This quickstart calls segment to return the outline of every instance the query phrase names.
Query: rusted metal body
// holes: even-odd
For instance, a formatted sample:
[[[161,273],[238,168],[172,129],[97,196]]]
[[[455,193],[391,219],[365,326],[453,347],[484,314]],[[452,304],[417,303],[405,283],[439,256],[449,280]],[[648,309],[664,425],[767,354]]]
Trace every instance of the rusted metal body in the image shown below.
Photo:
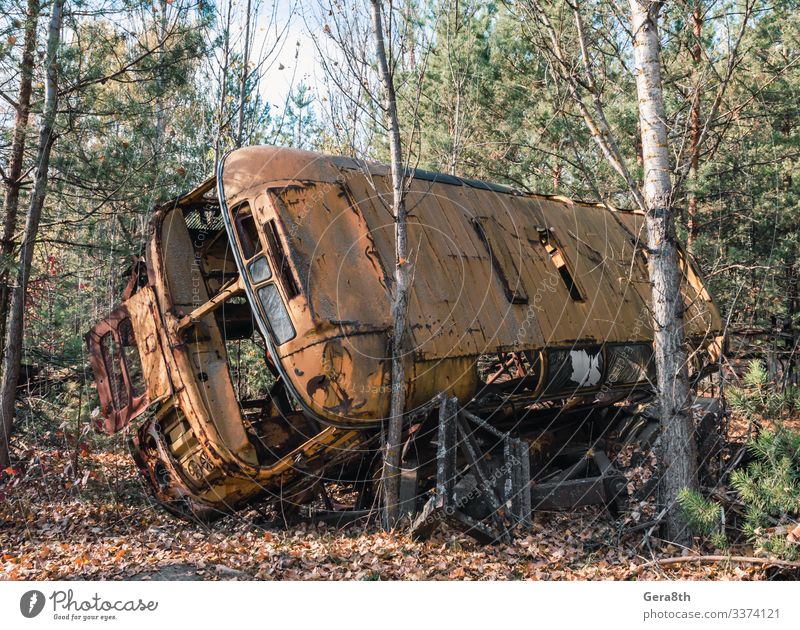
[[[101,430],[116,432],[148,409],[150,414],[133,433],[137,461],[161,501],[177,514],[209,518],[266,495],[301,504],[323,479],[348,479],[357,484],[370,475],[380,423],[388,415],[390,392],[390,301],[394,252],[390,178],[387,166],[289,149],[253,147],[232,152],[221,163],[216,175],[186,195],[155,210],[145,256],[135,262],[121,305],[87,335],[102,410]],[[416,171],[406,203],[410,213],[409,238],[413,275],[408,322],[414,350],[405,357],[409,424],[437,415],[430,402],[443,394],[475,416],[524,434],[525,424],[554,412],[594,408],[652,395],[652,324],[647,306],[650,296],[641,214],[558,198],[523,194],[501,186]],[[684,260],[685,328],[699,367],[715,360],[720,349],[721,318],[692,262]],[[275,383],[264,397],[244,400],[232,374],[231,341],[250,339],[264,350],[261,370],[273,373]]]

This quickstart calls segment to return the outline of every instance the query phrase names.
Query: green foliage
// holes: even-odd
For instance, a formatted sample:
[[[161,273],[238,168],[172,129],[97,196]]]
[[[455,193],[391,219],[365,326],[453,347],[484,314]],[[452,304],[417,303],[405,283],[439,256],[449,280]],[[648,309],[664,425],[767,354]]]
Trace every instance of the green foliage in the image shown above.
[[[792,559],[797,556],[797,546],[787,543],[785,533],[770,533],[770,528],[794,523],[800,515],[800,434],[787,428],[781,421],[795,411],[800,400],[797,387],[790,387],[780,393],[772,382],[762,361],[753,360],[749,365],[740,387],[730,389],[727,398],[732,410],[751,421],[767,418],[778,427],[774,430],[763,430],[748,442],[747,447],[753,459],[745,469],[734,470],[730,477],[730,482],[744,508],[742,530],[748,540],[765,552]],[[713,537],[720,535],[711,526],[713,512],[723,509],[718,503],[705,499],[698,493],[686,490],[681,494],[679,500],[688,522],[698,535],[711,538],[714,545],[720,542]]]
[[[702,1],[695,3],[666,3],[663,12],[663,83],[674,154],[685,160],[693,90],[699,93],[700,124],[713,127],[702,148],[698,171],[675,190],[679,234],[686,239],[686,208],[690,192],[697,201],[698,237],[692,251],[707,274],[712,292],[723,309],[733,304],[732,325],[773,326],[774,322],[800,327],[800,302],[797,291],[799,242],[800,191],[795,178],[800,160],[800,31],[797,0],[755,4],[755,12],[744,29],[735,78],[726,89],[717,120],[707,121],[720,88],[718,77],[726,75],[727,49],[718,43],[737,39],[743,13],[735,3]],[[589,199],[607,199],[624,208],[634,203],[588,133],[572,94],[546,59],[547,40],[535,17],[524,12],[525,3],[490,3],[431,0],[425,22],[434,32],[434,46],[426,62],[419,99],[414,80],[399,92],[405,120],[405,141],[425,168],[507,183],[539,193],[554,193]],[[602,104],[615,140],[635,179],[641,180],[636,93],[630,66],[630,40],[622,22],[608,2],[590,1],[581,4],[596,86],[583,102],[593,112],[595,96]],[[570,66],[584,76],[571,5],[559,1],[544,4]],[[704,15],[700,42],[702,61],[696,67],[691,12],[694,6]]]
[[[736,303],[732,324],[772,325],[773,319],[798,327],[800,320],[794,286],[798,272],[798,217],[800,213],[800,192],[795,177],[800,161],[800,76],[796,69],[800,56],[800,23],[797,19],[798,2],[782,0],[760,10],[745,33],[742,45],[748,52],[743,58],[738,81],[730,88],[728,96],[738,111],[724,143],[725,148],[701,165],[699,180],[695,183],[702,216],[702,231],[696,254],[707,269],[717,265],[724,270],[710,279],[712,290],[721,304]]]
[[[317,100],[313,90],[303,82],[301,82],[291,89],[286,98],[282,114],[275,117],[270,130],[270,143],[310,150],[318,149],[321,139],[325,132],[323,126],[318,118],[314,107]]]
[[[785,418],[795,410],[800,402],[800,388],[791,385],[781,390],[777,388],[771,383],[766,369],[762,361],[754,360],[749,363],[747,371],[743,379],[741,387],[731,387],[728,392],[727,397],[731,409],[749,420],[760,418],[775,420]]]
[[[773,534],[766,532],[767,528],[792,524],[800,517],[800,434],[781,426],[777,430],[763,432],[748,445],[755,460],[744,470],[733,471],[730,482],[747,509],[743,529],[749,540],[767,552],[793,559],[798,555],[797,545],[787,544],[785,533]]]
[[[753,459],[746,468],[733,471],[729,480],[744,509],[744,517],[741,527],[743,533],[759,552],[773,555],[792,560],[798,557],[798,544],[788,543],[784,526],[793,526],[800,517],[800,433],[792,431],[781,425],[774,431],[763,431],[747,445]],[[685,489],[680,493],[678,500],[686,521],[696,534],[708,539],[716,547],[727,547],[727,538],[724,531],[723,508],[718,502],[709,500],[696,491]]]
[[[231,372],[231,377],[239,400],[249,400],[265,398],[275,380],[270,371],[265,368],[266,349],[257,332],[253,338],[227,342],[228,359]]]
[[[685,488],[679,494],[677,499],[685,520],[691,529],[698,535],[708,538],[715,547],[724,548],[728,546],[728,542],[724,527],[724,511],[721,505],[717,502],[707,499],[695,490]]]

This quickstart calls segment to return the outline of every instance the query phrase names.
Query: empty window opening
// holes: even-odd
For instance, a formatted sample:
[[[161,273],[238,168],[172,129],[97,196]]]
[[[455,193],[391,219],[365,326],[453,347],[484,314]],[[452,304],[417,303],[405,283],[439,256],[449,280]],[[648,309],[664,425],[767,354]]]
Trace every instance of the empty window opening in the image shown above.
[[[236,392],[237,397],[244,407],[251,408],[250,401],[263,402],[269,395],[270,388],[274,385],[275,377],[266,366],[268,354],[261,335],[253,330],[249,337],[235,340],[227,340],[226,345],[228,357],[228,367]],[[257,404],[253,404],[252,408],[256,408]]]
[[[540,242],[545,249],[551,262],[554,266],[561,279],[569,293],[572,300],[578,302],[583,302],[584,298],[578,288],[573,276],[551,229],[547,228],[537,228]]]
[[[127,386],[124,375],[122,371],[122,360],[118,345],[111,332],[103,336],[101,342],[102,352],[111,393],[113,405],[116,410],[124,409],[129,403]]]
[[[130,383],[132,396],[136,399],[143,394],[145,390],[145,380],[138,348],[135,342],[135,338],[131,320],[126,318],[119,324],[118,331],[124,359]]]
[[[287,298],[291,299],[299,294],[299,289],[291,270],[287,256],[278,232],[276,223],[274,219],[270,219],[264,225],[265,236],[273,259],[276,275],[280,280]]]
[[[242,254],[245,259],[249,259],[256,255],[260,249],[260,245],[256,225],[248,204],[244,203],[235,210],[235,220],[234,220]]]

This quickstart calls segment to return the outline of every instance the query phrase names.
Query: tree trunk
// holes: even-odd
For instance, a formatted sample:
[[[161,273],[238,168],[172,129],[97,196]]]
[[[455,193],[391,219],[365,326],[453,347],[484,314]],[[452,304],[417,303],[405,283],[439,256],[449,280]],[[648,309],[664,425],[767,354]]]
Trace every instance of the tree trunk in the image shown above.
[[[16,286],[12,290],[5,344],[2,379],[0,383],[0,416],[2,427],[0,434],[0,470],[10,464],[9,440],[14,417],[17,382],[19,376],[22,345],[25,301],[27,285],[39,223],[47,189],[50,153],[54,139],[53,130],[56,117],[58,94],[58,54],[64,0],[53,0],[48,32],[44,107],[40,125],[36,163],[37,169],[21,246]]]
[[[0,273],[0,340],[4,339],[8,314],[9,280],[10,274],[7,266],[15,248],[14,239],[21,186],[21,181],[30,109],[36,40],[36,30],[40,8],[39,0],[28,0],[27,13],[20,71],[20,81],[13,138],[9,160],[4,204],[5,214],[2,237],[0,244],[0,260],[3,267]],[[0,347],[0,364],[2,361],[4,348]]]
[[[224,33],[223,58],[223,64],[221,69],[220,92],[220,96],[217,115],[217,128],[214,149],[214,169],[216,173],[216,168],[222,156],[223,141],[222,141],[225,125],[225,103],[227,96],[227,85],[230,49],[230,38],[231,16],[233,0],[228,0],[227,9],[227,14]]]
[[[159,72],[157,81],[158,87],[158,96],[156,108],[156,154],[154,162],[154,172],[157,175],[165,137],[167,124],[166,110],[164,102],[165,97],[163,83],[163,70]],[[160,0],[160,17],[158,29],[158,38],[160,42],[159,49],[160,62],[163,63],[163,59],[166,51],[166,40],[168,25],[168,4],[167,0]]]
[[[244,122],[248,73],[250,40],[251,16],[251,0],[247,0],[246,7],[246,14],[245,35],[243,57],[243,65],[240,80],[239,108],[238,115],[237,138],[236,147],[242,147],[244,136]]]
[[[675,498],[681,489],[696,487],[696,451],[695,447],[686,351],[684,343],[683,303],[680,289],[680,274],[671,181],[665,110],[661,76],[660,49],[657,22],[661,3],[629,0],[634,44],[635,69],[641,131],[644,176],[643,195],[647,210],[646,217],[649,257],[649,274],[652,287],[652,306],[655,334],[655,354],[661,421],[660,480],[659,490],[662,506],[666,508],[664,534],[669,540],[682,544],[690,543],[690,535],[681,517]]]
[[[410,272],[407,253],[408,249],[406,223],[404,174],[395,89],[392,75],[387,58],[382,21],[383,8],[380,0],[371,0],[373,28],[375,38],[378,67],[386,98],[386,114],[390,149],[396,248],[395,287],[392,304],[393,331],[391,392],[390,413],[384,455],[383,477],[384,503],[384,526],[391,529],[396,524],[399,511],[399,481],[400,455],[405,397],[405,367],[403,361],[408,305]]]
[[[690,183],[687,208],[687,248],[689,253],[693,253],[698,230],[697,219],[697,197],[693,187],[696,183],[698,177],[701,127],[700,122],[700,108],[701,104],[700,95],[700,74],[699,67],[702,60],[702,51],[701,44],[703,17],[701,0],[696,0],[692,14],[692,27],[694,41],[691,51],[694,79],[690,115],[690,168],[689,175]]]
[[[785,329],[789,336],[787,344],[789,350],[784,372],[781,391],[785,391],[788,386],[796,384],[797,378],[796,364],[797,360],[797,339],[798,335],[795,329],[795,320],[800,308],[800,282],[798,278],[797,258],[794,248],[787,258],[785,265],[786,282],[787,286],[786,290],[787,294],[786,305],[787,316],[785,325]]]

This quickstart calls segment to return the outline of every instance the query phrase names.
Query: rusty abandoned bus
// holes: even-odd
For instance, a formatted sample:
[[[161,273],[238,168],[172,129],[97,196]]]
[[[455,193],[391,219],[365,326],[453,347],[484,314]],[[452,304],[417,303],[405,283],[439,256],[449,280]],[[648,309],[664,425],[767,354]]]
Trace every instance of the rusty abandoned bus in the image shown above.
[[[162,504],[176,515],[207,520],[261,500],[301,506],[315,497],[328,481],[345,481],[358,490],[361,508],[374,498],[381,426],[389,411],[391,330],[390,306],[395,253],[389,172],[384,165],[284,148],[250,147],[228,153],[213,176],[190,192],[155,209],[145,252],[134,261],[121,304],[86,335],[101,406],[100,430],[111,434],[129,427],[136,462]],[[641,213],[520,192],[504,186],[416,170],[408,182],[409,240],[413,269],[408,324],[411,350],[404,357],[407,373],[403,492],[412,515],[457,489],[493,474],[481,461],[525,460],[519,472],[501,471],[488,506],[519,505],[519,519],[529,514],[528,488],[544,429],[559,431],[572,421],[653,396],[652,325],[647,305],[651,299]],[[721,343],[721,318],[691,258],[682,255],[685,329],[696,375],[717,361]],[[442,459],[445,446],[455,451],[448,470]],[[471,526],[493,510],[472,513]],[[477,472],[463,473],[464,456]],[[507,457],[491,457],[500,448]]]

